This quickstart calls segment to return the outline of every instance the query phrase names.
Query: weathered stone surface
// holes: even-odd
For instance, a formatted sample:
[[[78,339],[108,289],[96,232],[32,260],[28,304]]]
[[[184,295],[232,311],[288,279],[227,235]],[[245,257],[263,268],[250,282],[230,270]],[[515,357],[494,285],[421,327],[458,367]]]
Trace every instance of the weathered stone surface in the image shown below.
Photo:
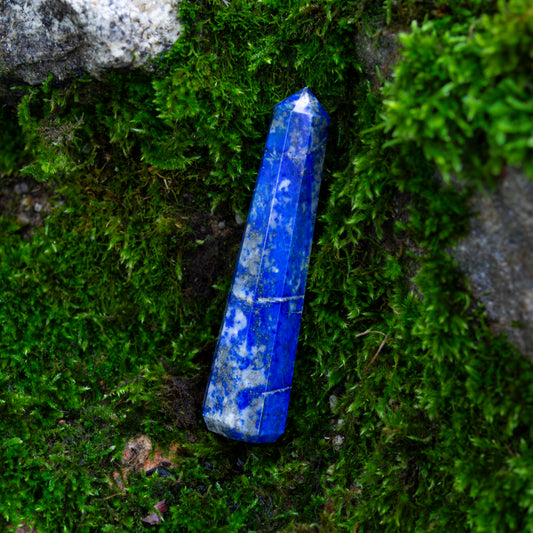
[[[506,176],[499,184],[495,191],[489,194],[477,193],[472,199],[472,211],[477,214],[471,218],[469,233],[450,254],[457,260],[469,280],[474,294],[483,304],[495,332],[508,334],[509,340],[525,355],[533,359],[533,183],[529,180],[517,169],[509,168]]]
[[[373,89],[377,89],[384,79],[389,79],[392,75],[393,70],[399,58],[398,34],[387,28],[380,27],[376,27],[376,35],[370,36],[363,32],[357,32],[355,37],[358,56],[358,59],[361,64],[364,73],[370,82]]]
[[[149,57],[154,56],[170,47],[179,36],[180,26],[175,0],[0,0],[0,74],[35,85],[45,81],[51,72],[58,79],[64,79],[80,71],[86,71],[95,75],[106,69],[142,65]]]

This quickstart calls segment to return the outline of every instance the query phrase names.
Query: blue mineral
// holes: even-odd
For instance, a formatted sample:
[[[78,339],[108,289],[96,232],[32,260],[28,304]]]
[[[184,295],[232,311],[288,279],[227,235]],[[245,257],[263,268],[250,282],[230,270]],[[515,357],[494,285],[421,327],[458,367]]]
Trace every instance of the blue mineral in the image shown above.
[[[227,304],[204,401],[203,415],[209,430],[231,438],[254,443],[273,442],[284,432],[287,415],[311,247],[329,123],[329,116],[308,88],[304,88],[275,106],[261,165]]]

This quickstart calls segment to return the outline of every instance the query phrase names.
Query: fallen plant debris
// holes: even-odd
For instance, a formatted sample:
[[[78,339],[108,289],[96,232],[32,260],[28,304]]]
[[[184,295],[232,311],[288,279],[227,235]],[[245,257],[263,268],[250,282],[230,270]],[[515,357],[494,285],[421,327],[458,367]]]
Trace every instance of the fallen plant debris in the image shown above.
[[[125,490],[128,476],[133,473],[144,471],[148,477],[157,472],[161,476],[167,477],[174,475],[168,470],[176,466],[172,459],[176,456],[180,447],[175,444],[171,444],[168,450],[168,454],[163,454],[162,450],[157,447],[154,449],[151,439],[145,435],[140,435],[129,440],[126,444],[121,454],[122,467],[112,473],[112,478],[122,492]]]
[[[382,335],[383,339],[374,355],[367,365],[365,369],[365,372],[370,367],[377,358],[387,340],[387,336],[385,333],[378,331],[368,330],[366,331],[355,335],[356,338],[370,334],[377,334]]]
[[[164,521],[163,514],[169,510],[166,504],[165,500],[161,500],[154,505],[156,511],[142,519],[142,522],[151,525],[155,525],[160,523]]]

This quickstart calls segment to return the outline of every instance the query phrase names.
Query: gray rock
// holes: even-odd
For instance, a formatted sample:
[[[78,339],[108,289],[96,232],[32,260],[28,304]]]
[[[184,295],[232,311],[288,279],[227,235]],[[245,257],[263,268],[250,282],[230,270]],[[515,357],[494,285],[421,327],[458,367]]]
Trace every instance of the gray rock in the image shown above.
[[[450,251],[469,280],[474,296],[483,303],[493,330],[498,333],[505,333],[513,344],[525,355],[533,359],[533,184],[520,170],[509,168],[506,176],[491,194],[478,192],[471,200],[472,211],[478,215],[471,218],[469,234],[459,242],[456,248]]]
[[[82,71],[97,75],[107,69],[121,67],[138,66],[170,47],[180,34],[177,6],[178,0],[0,0],[0,72],[3,76],[33,84],[44,82],[52,72],[60,81]]]
[[[27,193],[29,191],[29,187],[27,183],[23,181],[14,185],[14,191],[15,193],[20,195],[21,194]]]
[[[370,82],[373,89],[377,89],[381,85],[383,80],[390,78],[399,58],[398,34],[385,27],[376,26],[376,31],[374,35],[368,35],[364,32],[357,32],[355,39],[358,59],[362,66],[364,74]]]

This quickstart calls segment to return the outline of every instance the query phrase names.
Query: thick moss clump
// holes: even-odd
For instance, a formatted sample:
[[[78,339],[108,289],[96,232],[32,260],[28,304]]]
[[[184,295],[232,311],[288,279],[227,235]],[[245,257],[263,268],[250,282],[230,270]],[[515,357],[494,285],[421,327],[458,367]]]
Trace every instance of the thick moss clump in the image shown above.
[[[402,141],[413,140],[422,147],[427,158],[434,161],[446,173],[452,172],[465,174],[482,182],[499,174],[505,164],[522,166],[533,176],[533,144],[530,127],[533,110],[533,86],[530,79],[531,43],[533,36],[532,7],[525,2],[511,2],[494,16],[485,15],[478,19],[462,21],[451,25],[446,20],[426,22],[420,26],[414,21],[410,33],[402,36],[400,41],[404,49],[404,58],[396,69],[394,82],[387,91],[385,122],[395,138]]]

